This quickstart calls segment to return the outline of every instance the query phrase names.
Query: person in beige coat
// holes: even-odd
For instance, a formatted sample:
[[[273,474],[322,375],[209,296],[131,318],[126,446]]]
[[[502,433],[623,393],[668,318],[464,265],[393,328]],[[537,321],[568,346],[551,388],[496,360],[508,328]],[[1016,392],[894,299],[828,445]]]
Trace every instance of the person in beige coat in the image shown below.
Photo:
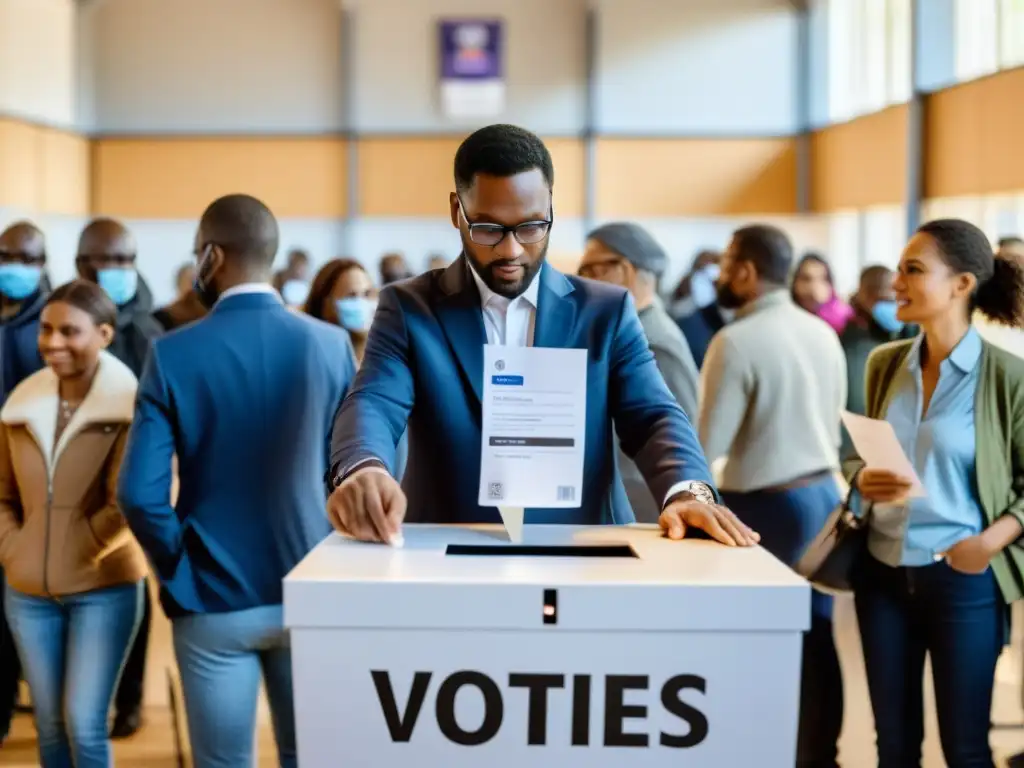
[[[107,723],[111,700],[141,616],[146,560],[116,505],[116,480],[133,412],[137,381],[129,368],[105,351],[115,333],[116,307],[96,284],[78,280],[54,290],[42,312],[39,345],[46,367],[17,385],[0,412],[0,561],[6,573],[5,609],[33,698],[42,768],[108,768],[112,763]]]

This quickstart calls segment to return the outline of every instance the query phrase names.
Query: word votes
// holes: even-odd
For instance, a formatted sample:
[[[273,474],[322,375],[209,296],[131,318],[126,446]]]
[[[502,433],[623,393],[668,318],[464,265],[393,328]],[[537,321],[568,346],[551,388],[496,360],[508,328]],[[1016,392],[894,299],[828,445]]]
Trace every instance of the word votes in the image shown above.
[[[458,671],[445,678],[438,687],[435,704],[436,720],[439,730],[448,741],[461,746],[479,746],[487,743],[499,733],[505,718],[505,701],[498,683],[486,674],[476,671]],[[604,682],[603,723],[603,746],[645,748],[651,747],[649,734],[635,731],[626,732],[626,721],[647,719],[648,707],[642,704],[626,704],[625,692],[649,690],[649,677],[642,675],[605,675]],[[705,714],[680,698],[685,690],[692,690],[705,693],[706,679],[695,675],[677,675],[666,681],[661,689],[661,707],[690,726],[685,734],[659,733],[659,743],[663,748],[694,748],[707,738],[709,725]],[[371,674],[384,719],[393,742],[408,743],[411,739],[425,701],[433,672],[415,672],[404,712],[400,713],[389,672],[374,669]],[[543,747],[547,742],[549,692],[566,688],[566,674],[510,673],[507,688],[527,690],[527,745]],[[571,745],[576,746],[591,746],[591,675],[575,675],[571,677],[572,695]],[[482,694],[484,706],[483,720],[475,730],[467,730],[456,720],[455,699],[460,690],[467,687],[476,689]]]

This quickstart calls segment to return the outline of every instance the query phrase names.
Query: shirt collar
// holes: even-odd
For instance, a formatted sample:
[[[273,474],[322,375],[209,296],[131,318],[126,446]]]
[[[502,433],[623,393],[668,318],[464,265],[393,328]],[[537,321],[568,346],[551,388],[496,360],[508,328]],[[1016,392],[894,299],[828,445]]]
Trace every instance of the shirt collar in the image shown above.
[[[736,319],[746,317],[767,308],[791,302],[791,298],[789,292],[783,288],[770,291],[736,311]]]
[[[246,294],[279,294],[269,283],[255,282],[252,283],[245,283],[237,285],[223,292],[218,298],[217,303],[234,296]]]
[[[965,335],[949,355],[948,362],[954,366],[963,373],[969,373],[975,368],[981,356],[983,349],[982,338],[975,327],[971,326]],[[919,370],[921,365],[921,358],[922,346],[925,338],[924,334],[920,334],[915,339],[908,360],[908,367],[912,370]]]
[[[514,299],[509,299],[494,292],[486,285],[473,266],[468,260],[470,270],[479,292],[482,306],[486,307],[489,303],[494,302],[507,307],[513,302],[520,299],[524,300],[536,309],[538,305],[539,286],[542,267],[534,277],[525,291]]]

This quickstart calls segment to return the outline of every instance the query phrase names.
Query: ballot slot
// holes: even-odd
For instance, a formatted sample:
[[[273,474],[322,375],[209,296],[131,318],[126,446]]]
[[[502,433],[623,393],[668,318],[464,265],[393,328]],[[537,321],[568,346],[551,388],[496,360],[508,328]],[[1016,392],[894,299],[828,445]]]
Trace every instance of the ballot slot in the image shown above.
[[[453,544],[446,546],[446,555],[457,556],[520,557],[594,558],[638,558],[635,550],[628,544],[555,545],[477,544]]]

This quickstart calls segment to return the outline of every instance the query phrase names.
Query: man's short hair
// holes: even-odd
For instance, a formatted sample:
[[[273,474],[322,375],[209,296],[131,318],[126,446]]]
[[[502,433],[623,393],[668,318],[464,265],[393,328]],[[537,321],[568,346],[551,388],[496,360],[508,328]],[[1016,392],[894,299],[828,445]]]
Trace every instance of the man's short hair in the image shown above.
[[[1011,248],[1024,246],[1024,238],[1017,236],[1006,236],[999,239],[998,246],[1000,249],[1005,248]]]
[[[893,270],[888,267],[881,265],[874,265],[863,269],[860,275],[859,283],[862,288],[877,291],[886,288],[888,283],[892,282]]]
[[[263,202],[251,196],[243,194],[231,194],[215,200],[202,215],[200,227],[204,237],[208,243],[221,246],[228,254],[239,257],[255,266],[269,269],[276,257],[279,241],[278,224],[273,214]]]
[[[786,285],[793,262],[793,247],[787,235],[779,228],[768,225],[752,225],[736,230],[733,237],[737,249],[738,259],[752,262],[761,280],[776,285]]]
[[[536,169],[541,170],[549,188],[553,188],[554,174],[552,159],[549,152],[540,138],[531,132],[513,125],[497,124],[479,129],[464,140],[456,152],[454,164],[454,178],[457,191],[461,192],[470,188],[479,173],[503,178]]]

